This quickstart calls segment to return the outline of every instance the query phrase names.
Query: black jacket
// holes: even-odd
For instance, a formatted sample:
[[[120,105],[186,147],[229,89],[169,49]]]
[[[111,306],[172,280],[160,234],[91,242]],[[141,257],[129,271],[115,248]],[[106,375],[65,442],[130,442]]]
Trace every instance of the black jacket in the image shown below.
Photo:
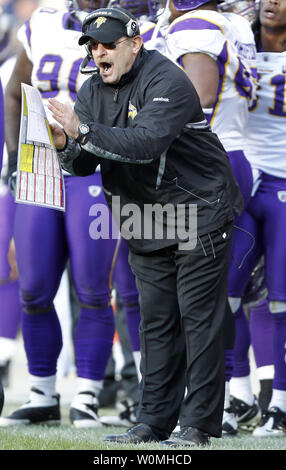
[[[170,238],[170,232],[166,235],[167,226],[173,224],[169,215],[163,214],[164,236],[160,239],[154,233],[144,236],[143,226],[150,223],[143,219],[144,208],[157,203],[163,205],[169,204],[175,207],[197,204],[197,229],[199,236],[223,226],[227,222],[232,221],[235,213],[242,212],[242,198],[232,172],[227,154],[217,137],[210,129],[205,119],[197,93],[185,73],[176,65],[156,51],[146,51],[143,47],[130,72],[123,76],[116,87],[104,83],[99,75],[94,75],[84,83],[78,93],[75,110],[82,122],[89,123],[91,130],[78,158],[74,160],[73,170],[76,175],[85,176],[94,172],[100,162],[104,189],[108,203],[111,208],[112,196],[120,196],[120,211],[125,207],[125,216],[120,212],[120,222],[134,225],[135,237],[128,241],[130,248],[137,252],[147,252],[156,250],[185,239],[177,234]],[[134,204],[141,209],[141,220],[132,217],[132,207],[125,204]],[[186,224],[190,223],[186,209],[185,220]]]

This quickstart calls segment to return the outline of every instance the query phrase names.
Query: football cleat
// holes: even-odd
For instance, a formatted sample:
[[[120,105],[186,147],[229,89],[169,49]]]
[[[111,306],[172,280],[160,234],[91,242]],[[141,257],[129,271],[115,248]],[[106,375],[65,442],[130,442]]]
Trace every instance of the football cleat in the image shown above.
[[[4,405],[4,392],[1,380],[0,378],[0,416]]]
[[[15,411],[10,416],[0,418],[0,427],[6,427],[18,425],[44,424],[51,425],[59,425],[61,420],[59,402],[60,398],[59,393],[50,397],[46,396],[43,392],[33,387],[31,390],[30,399],[28,402]]]
[[[249,405],[243,401],[235,397],[230,396],[230,399],[232,412],[236,418],[237,422],[239,428],[245,431],[252,431],[258,423],[261,418],[261,412],[258,403],[257,399],[254,395],[254,401],[252,405]]]
[[[9,360],[2,363],[0,365],[0,379],[4,388],[8,388],[10,384],[9,376],[10,368],[10,362]]]
[[[118,416],[103,416],[99,419],[104,425],[130,427],[135,425],[136,423],[136,408],[137,404],[133,403],[133,404],[128,403],[128,402],[129,401],[125,400],[121,402],[121,406],[123,409],[119,414]]]
[[[278,437],[286,435],[286,413],[281,411],[278,407],[271,407],[262,417],[261,421],[258,426],[253,432],[253,436],[258,437]]]
[[[75,427],[80,428],[100,427],[102,424],[98,416],[98,401],[94,393],[88,391],[86,392],[82,392],[76,395],[71,404],[69,417],[71,422]]]
[[[232,436],[237,434],[238,426],[237,420],[236,419],[231,407],[228,408],[223,411],[222,430],[222,436]]]

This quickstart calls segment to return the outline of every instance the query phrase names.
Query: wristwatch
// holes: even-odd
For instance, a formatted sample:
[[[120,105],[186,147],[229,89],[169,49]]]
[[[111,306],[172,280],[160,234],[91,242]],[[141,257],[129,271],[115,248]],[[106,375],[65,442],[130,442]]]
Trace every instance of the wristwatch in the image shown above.
[[[84,123],[82,123],[78,128],[79,135],[78,136],[75,140],[79,143],[82,144],[84,139],[88,134],[90,132],[90,128],[88,124]]]

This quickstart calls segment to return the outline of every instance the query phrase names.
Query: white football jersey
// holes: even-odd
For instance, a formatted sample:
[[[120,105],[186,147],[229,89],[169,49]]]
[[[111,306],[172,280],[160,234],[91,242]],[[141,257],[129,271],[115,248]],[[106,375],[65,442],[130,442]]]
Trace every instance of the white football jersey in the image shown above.
[[[0,75],[3,91],[5,94],[5,89],[12,73],[16,62],[16,56],[11,56],[5,61],[3,63],[0,67]],[[0,168],[1,177],[3,177],[6,175],[8,168],[8,155],[6,145],[4,142],[3,156],[2,167],[2,171]]]
[[[281,178],[286,178],[286,70],[286,52],[278,53],[259,52],[257,55],[257,66],[258,70],[260,87],[257,93],[257,99],[251,110],[247,128],[247,136],[246,155],[253,167],[266,173]]]
[[[47,108],[48,98],[54,98],[64,103],[69,102],[74,105],[77,93],[82,84],[90,76],[80,73],[80,66],[86,54],[85,48],[78,45],[78,39],[82,35],[80,25],[75,22],[73,28],[77,24],[78,30],[70,29],[68,26],[72,20],[69,12],[62,10],[58,10],[51,8],[38,8],[32,15],[31,19],[24,24],[20,29],[18,33],[18,38],[22,43],[26,51],[28,57],[33,64],[31,81],[33,86],[37,88],[41,94],[49,122],[53,121],[49,111]]]
[[[182,67],[182,57],[188,53],[203,53],[208,55],[216,61],[219,71],[219,83],[217,95],[212,112],[207,118],[213,130],[219,137],[227,151],[244,149],[244,136],[248,115],[248,107],[253,99],[253,95],[256,85],[256,80],[250,69],[250,62],[255,68],[255,41],[249,23],[244,19],[234,14],[223,14],[209,10],[195,10],[187,13],[173,21],[169,28],[167,39],[167,47],[171,59]]]
[[[0,69],[0,76],[3,89],[4,92],[5,90],[5,89],[12,73],[16,62],[16,58],[18,58],[14,55],[10,57],[5,61],[1,64]]]
[[[156,24],[150,21],[146,20],[139,20],[140,33],[142,37],[144,44],[145,48],[150,50],[154,49],[162,53],[163,55],[165,52],[165,41],[161,34],[161,32],[156,26]]]

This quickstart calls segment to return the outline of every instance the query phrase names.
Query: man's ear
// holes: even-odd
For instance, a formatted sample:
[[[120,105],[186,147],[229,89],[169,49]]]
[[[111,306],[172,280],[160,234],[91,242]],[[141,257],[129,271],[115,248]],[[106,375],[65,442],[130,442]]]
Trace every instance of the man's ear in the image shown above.
[[[133,45],[133,49],[134,53],[136,53],[137,54],[141,48],[143,44],[143,41],[141,36],[134,36],[136,37],[132,38]]]

